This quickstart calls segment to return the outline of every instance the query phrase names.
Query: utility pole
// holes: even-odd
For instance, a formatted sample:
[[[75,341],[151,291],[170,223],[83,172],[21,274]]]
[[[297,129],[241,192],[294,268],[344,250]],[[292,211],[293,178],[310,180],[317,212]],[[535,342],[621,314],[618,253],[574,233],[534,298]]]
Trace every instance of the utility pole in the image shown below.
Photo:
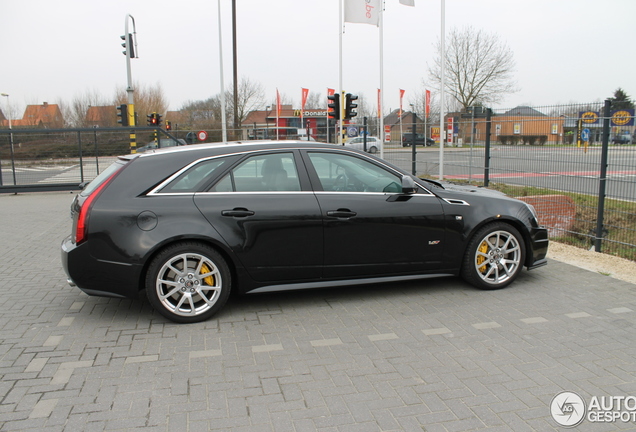
[[[234,139],[239,139],[239,129],[238,106],[238,87],[237,64],[237,52],[236,19],[236,0],[232,0],[232,4],[233,46],[233,81],[234,89],[233,100],[234,104],[233,109],[233,120],[234,134],[233,132]]]

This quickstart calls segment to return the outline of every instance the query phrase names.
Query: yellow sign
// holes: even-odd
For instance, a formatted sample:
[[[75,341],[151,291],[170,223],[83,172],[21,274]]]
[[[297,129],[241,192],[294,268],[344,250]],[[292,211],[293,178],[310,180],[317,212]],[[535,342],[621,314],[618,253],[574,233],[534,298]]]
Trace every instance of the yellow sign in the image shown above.
[[[632,117],[629,111],[624,110],[620,110],[614,112],[611,119],[612,119],[613,124],[617,125],[618,126],[623,126],[629,123]]]
[[[588,111],[581,114],[581,120],[585,123],[596,123],[598,120],[598,115],[597,113],[592,111]]]

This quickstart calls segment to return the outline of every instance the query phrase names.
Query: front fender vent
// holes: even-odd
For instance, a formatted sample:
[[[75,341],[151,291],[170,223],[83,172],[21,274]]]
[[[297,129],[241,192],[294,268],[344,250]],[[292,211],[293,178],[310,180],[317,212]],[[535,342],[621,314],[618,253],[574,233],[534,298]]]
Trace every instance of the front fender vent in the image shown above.
[[[452,205],[462,205],[469,206],[471,205],[467,202],[463,200],[457,199],[453,199],[443,198],[444,201]]]

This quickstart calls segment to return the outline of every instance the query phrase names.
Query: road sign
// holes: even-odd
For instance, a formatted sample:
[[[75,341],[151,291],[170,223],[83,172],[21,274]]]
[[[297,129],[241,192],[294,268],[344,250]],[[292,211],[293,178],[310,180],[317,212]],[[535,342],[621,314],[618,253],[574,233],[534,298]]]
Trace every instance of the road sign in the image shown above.
[[[589,141],[590,137],[590,129],[586,128],[584,129],[583,129],[581,133],[581,137],[583,141]]]
[[[358,135],[358,128],[354,126],[351,126],[347,127],[347,133],[348,137],[357,137]]]
[[[200,131],[197,133],[197,137],[199,141],[203,141],[202,142],[206,140],[208,136],[207,132],[203,131]]]

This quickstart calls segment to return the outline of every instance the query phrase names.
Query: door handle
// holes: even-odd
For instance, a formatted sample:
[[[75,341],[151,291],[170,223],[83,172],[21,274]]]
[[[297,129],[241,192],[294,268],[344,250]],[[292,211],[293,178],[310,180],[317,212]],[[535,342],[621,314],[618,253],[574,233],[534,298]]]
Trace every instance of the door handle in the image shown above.
[[[327,211],[327,216],[339,218],[351,218],[356,216],[358,214],[355,212],[351,211],[347,209],[337,209],[339,210],[331,211]]]
[[[254,215],[256,213],[253,211],[251,211],[244,208],[234,208],[236,209],[229,210],[225,210],[221,212],[222,216],[235,217],[245,217]]]

